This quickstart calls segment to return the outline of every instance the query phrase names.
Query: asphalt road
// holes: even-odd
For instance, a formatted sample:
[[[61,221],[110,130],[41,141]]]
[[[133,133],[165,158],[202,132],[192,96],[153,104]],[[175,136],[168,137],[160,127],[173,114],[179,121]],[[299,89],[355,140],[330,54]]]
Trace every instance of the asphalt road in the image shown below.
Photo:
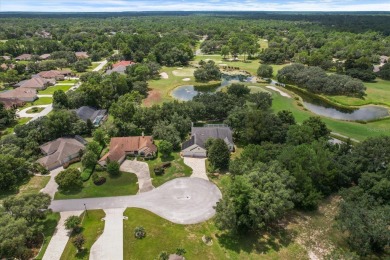
[[[168,182],[161,186],[148,192],[138,194],[131,196],[79,199],[67,200],[54,200],[50,207],[54,212],[73,211],[88,209],[106,209],[136,207],[146,209],[172,222],[180,224],[193,224],[202,222],[207,220],[214,216],[215,212],[214,206],[222,197],[220,190],[212,183],[203,179],[197,178],[178,178]]]

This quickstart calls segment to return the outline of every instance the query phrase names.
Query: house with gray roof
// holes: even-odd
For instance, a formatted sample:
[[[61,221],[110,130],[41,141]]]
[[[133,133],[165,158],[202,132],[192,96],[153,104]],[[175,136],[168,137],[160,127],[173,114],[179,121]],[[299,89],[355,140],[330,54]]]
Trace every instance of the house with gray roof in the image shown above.
[[[220,139],[224,140],[232,153],[234,150],[234,145],[232,135],[232,130],[226,125],[220,124],[222,125],[206,125],[202,127],[191,127],[191,138],[182,144],[182,155],[185,157],[196,157],[203,158],[207,157],[207,153],[205,145],[208,139]]]
[[[69,138],[65,137],[59,138],[55,140],[44,144],[40,147],[41,151],[45,156],[36,161],[48,170],[52,170],[62,166],[81,157],[82,153],[85,149],[85,145],[88,143],[80,136],[76,136],[73,138]]]
[[[79,118],[86,122],[89,120],[92,122],[94,126],[98,126],[106,119],[107,115],[107,110],[103,109],[104,110],[99,110],[89,106],[82,106],[76,110],[76,113]]]

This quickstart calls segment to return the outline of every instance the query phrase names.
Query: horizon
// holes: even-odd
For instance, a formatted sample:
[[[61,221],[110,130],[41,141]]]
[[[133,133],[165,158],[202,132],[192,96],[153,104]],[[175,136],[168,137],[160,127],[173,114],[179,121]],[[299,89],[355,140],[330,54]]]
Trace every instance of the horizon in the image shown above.
[[[267,0],[248,0],[242,1],[228,0],[230,1],[214,0],[209,1],[199,0],[160,1],[152,0],[145,1],[133,0],[110,0],[102,2],[98,2],[91,0],[86,0],[82,2],[71,0],[57,0],[53,1],[45,0],[38,1],[34,0],[20,0],[8,1],[0,0],[0,12],[27,12],[31,13],[35,12],[44,13],[74,13],[93,12],[97,13],[112,12],[120,13],[127,12],[165,12],[169,11],[212,12],[248,12],[273,11],[296,12],[386,12],[390,11],[390,4],[386,1],[381,0],[377,1],[335,0],[306,0],[302,1],[290,0],[279,0],[275,1]],[[47,9],[51,11],[41,11]]]

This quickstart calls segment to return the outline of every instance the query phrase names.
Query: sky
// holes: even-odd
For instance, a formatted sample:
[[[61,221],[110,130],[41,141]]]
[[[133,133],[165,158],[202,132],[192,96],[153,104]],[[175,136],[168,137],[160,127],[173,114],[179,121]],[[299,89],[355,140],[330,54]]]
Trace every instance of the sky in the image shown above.
[[[0,0],[0,11],[14,11],[47,12],[111,12],[134,11],[390,11],[390,0],[319,0],[246,0],[242,1],[232,0],[179,0],[175,1],[169,0],[168,1],[160,0],[77,0]]]

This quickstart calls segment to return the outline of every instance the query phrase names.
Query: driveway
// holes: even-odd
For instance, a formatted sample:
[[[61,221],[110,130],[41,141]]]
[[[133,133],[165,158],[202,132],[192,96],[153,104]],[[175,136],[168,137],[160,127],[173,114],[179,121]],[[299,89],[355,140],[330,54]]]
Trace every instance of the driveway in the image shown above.
[[[62,167],[58,167],[60,168],[55,169],[50,172],[50,179],[46,186],[42,189],[41,190],[42,193],[48,193],[53,200],[54,196],[58,189],[58,185],[55,181],[55,178],[60,172],[64,170],[64,168]]]
[[[79,216],[81,215],[82,211],[70,211],[68,212],[61,212],[60,214],[61,216],[55,232],[51,239],[43,257],[42,260],[56,260],[60,259],[64,249],[69,239],[69,233],[65,228],[64,224],[66,219],[70,216],[74,215]]]
[[[106,214],[104,221],[105,221],[104,230],[102,234],[92,246],[90,253],[89,260],[95,260],[118,259],[118,260],[123,259],[123,221],[124,217],[123,214],[125,207],[120,209],[108,209],[104,210]]]
[[[154,189],[150,175],[148,164],[144,162],[139,162],[135,160],[126,160],[121,164],[120,169],[120,171],[126,172],[133,173],[137,175],[139,188],[139,193],[146,192],[151,190]]]
[[[85,202],[87,209],[108,209],[134,207],[142,208],[150,211],[172,222],[179,224],[191,224],[200,223],[209,219],[214,216],[215,212],[214,206],[222,198],[222,194],[216,185],[210,182],[200,178],[177,178],[166,183],[159,187],[148,192],[130,196],[109,197],[101,198],[93,198],[69,200],[53,200],[50,207],[55,212],[83,210]]]
[[[97,72],[95,71],[100,71],[108,62],[109,61],[105,60],[101,62],[100,63],[97,67],[92,70],[92,71]]]
[[[206,159],[204,158],[196,158],[184,157],[184,163],[190,167],[192,168],[193,172],[191,176],[189,177],[194,178],[201,178],[207,180],[209,180],[207,176],[205,162]]]
[[[27,113],[27,111],[35,107],[38,108],[45,108],[51,105],[37,105],[35,106],[28,107],[18,112],[17,113],[18,116],[22,118],[27,117],[32,117],[39,116],[42,112],[42,111],[38,113]]]

